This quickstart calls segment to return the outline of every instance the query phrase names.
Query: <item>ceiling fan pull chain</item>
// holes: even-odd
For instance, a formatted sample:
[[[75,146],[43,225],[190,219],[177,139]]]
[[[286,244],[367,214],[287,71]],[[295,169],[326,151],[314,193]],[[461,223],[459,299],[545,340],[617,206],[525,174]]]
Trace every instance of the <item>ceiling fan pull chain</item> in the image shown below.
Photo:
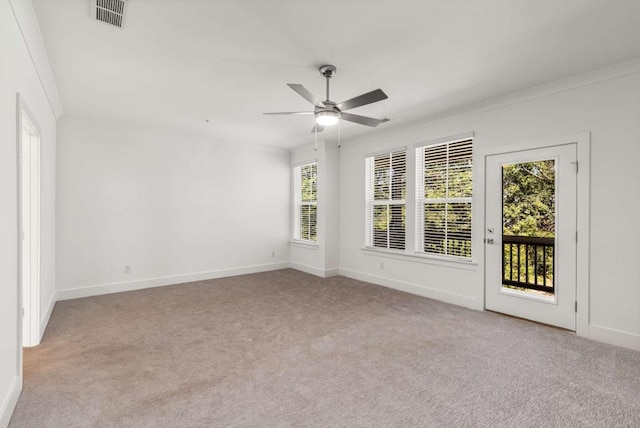
[[[340,122],[339,120],[337,126],[338,136],[338,140],[337,147],[340,148],[341,146],[341,131]]]
[[[317,123],[314,128],[315,130],[314,134],[315,138],[315,146],[314,148],[316,152],[318,151],[317,138],[318,130]]]

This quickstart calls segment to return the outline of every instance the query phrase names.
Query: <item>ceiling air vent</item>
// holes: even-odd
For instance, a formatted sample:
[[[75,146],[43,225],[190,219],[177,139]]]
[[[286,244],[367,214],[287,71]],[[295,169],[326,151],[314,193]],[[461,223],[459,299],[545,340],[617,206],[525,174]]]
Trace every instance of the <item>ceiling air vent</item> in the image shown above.
[[[125,0],[92,0],[92,4],[94,5],[94,15],[97,20],[117,27],[122,29],[125,9]]]

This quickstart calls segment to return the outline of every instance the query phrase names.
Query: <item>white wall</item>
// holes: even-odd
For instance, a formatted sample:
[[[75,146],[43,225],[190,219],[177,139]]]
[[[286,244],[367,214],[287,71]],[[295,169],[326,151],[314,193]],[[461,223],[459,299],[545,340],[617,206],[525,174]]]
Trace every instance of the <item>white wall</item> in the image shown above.
[[[405,145],[411,150],[413,143],[474,131],[475,155],[484,149],[540,140],[591,130],[591,147],[590,304],[588,337],[640,349],[640,224],[637,220],[640,209],[640,193],[637,188],[640,178],[640,91],[640,67],[635,67],[635,72],[608,76],[607,72],[600,74],[596,83],[572,79],[550,88],[540,88],[540,95],[532,90],[523,100],[489,107],[427,122],[401,131],[343,145],[341,154],[340,237],[340,274],[358,278],[477,309],[483,309],[483,293],[484,261],[482,235],[484,220],[482,194],[474,197],[474,265],[446,264],[430,264],[369,254],[361,249],[364,243],[364,154]],[[476,157],[475,186],[481,188],[482,175],[481,158]],[[384,270],[380,269],[381,260],[385,265]],[[583,270],[590,266],[578,266]]]
[[[27,1],[0,1],[0,231],[0,427],[7,424],[21,388],[21,375],[18,321],[18,212],[17,186],[16,95],[18,91],[40,127],[41,141],[41,315],[45,328],[48,314],[51,310],[55,293],[55,186],[56,116],[61,114],[61,108],[50,71],[31,4]],[[39,64],[38,71],[33,63]]]
[[[68,115],[61,119],[58,126],[57,279],[58,297],[62,299],[286,267],[288,260],[290,184],[289,151],[223,143],[138,125],[102,121]],[[131,273],[125,273],[125,265],[131,266]]]
[[[316,152],[314,144],[305,144],[291,151],[291,168],[316,161],[318,165],[317,203],[318,207],[317,232],[317,242],[313,244],[307,243],[291,242],[290,255],[290,264],[292,268],[323,277],[338,275],[339,260],[339,148],[334,144],[319,139]],[[296,221],[292,214],[292,221],[290,233],[293,237],[293,221]]]

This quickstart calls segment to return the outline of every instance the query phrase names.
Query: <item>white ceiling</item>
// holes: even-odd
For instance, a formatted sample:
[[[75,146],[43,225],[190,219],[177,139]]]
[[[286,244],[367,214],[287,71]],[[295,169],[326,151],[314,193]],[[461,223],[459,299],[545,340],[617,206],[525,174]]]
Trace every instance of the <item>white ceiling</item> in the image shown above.
[[[392,119],[375,129],[346,122],[341,127],[343,140],[401,126],[417,119],[593,69],[640,57],[640,1],[634,0],[162,0],[129,0],[123,30],[91,19],[89,0],[33,0],[66,113],[174,128],[186,133],[206,134],[216,141],[260,144],[289,148],[312,142],[312,116],[262,116],[262,112],[307,110],[312,106],[285,85],[298,82],[324,100],[324,80],[316,69],[323,64],[335,64],[339,70],[332,82],[331,99],[339,102],[380,87],[390,99],[352,110],[355,114]],[[335,139],[335,129],[329,129],[324,136]]]

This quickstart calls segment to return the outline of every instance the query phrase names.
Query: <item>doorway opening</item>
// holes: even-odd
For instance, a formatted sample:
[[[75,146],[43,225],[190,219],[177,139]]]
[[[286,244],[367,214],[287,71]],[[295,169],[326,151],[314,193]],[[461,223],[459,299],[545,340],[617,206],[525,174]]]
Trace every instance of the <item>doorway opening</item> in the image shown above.
[[[22,327],[22,345],[27,347],[39,345],[40,339],[40,236],[40,134],[38,127],[32,117],[23,106],[19,111],[18,141],[19,201],[19,219],[20,267],[19,271],[21,291]]]
[[[486,179],[485,200],[486,227],[485,252],[485,308],[490,310],[576,331],[577,275],[577,143],[567,143],[561,145],[501,152],[485,156],[485,175]]]

